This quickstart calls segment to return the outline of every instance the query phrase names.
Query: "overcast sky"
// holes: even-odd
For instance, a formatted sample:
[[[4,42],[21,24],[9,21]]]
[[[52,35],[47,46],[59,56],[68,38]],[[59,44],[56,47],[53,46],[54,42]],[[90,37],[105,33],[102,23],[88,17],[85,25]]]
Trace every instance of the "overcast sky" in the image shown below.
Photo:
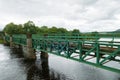
[[[79,29],[81,32],[96,31],[113,31],[117,29],[120,29],[120,0],[0,0],[0,29],[3,29],[5,25],[11,22],[13,22],[17,24],[22,24],[28,21],[29,20],[33,21],[37,26],[41,26],[45,25],[50,27],[55,26],[59,27],[63,27],[69,30],[75,29]]]

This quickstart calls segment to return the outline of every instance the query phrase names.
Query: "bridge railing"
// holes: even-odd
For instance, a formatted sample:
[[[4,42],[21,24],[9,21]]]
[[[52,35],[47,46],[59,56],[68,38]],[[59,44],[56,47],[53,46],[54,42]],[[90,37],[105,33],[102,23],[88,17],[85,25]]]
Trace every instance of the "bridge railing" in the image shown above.
[[[54,34],[56,35],[52,35],[48,34],[50,35],[45,35],[33,34],[33,36],[31,37],[36,38],[40,38],[53,39],[70,39],[74,40],[72,39],[78,40],[76,39],[81,40],[79,39],[84,40],[97,40],[101,38],[112,38],[112,39],[116,38],[120,38],[120,33],[107,33],[103,32],[105,33],[88,33],[74,34],[71,35],[65,34],[64,35],[60,34],[62,35],[58,34],[60,35]]]
[[[82,42],[87,41],[89,41],[90,43],[90,41],[102,43],[107,42],[107,43],[116,44],[120,43],[120,33],[111,32],[107,33],[109,32],[103,32],[99,33],[86,33],[74,34],[70,35],[72,34],[61,34],[57,35],[57,34],[52,35],[54,34],[50,35],[52,34],[46,35],[33,34],[32,37],[34,39],[40,39],[51,40],[55,39],[53,40],[69,40],[80,41],[84,41]],[[26,43],[26,35],[22,34],[17,34],[19,35],[13,35],[12,38],[13,36],[13,41],[17,43],[20,43],[25,45]],[[9,37],[11,36],[5,36],[6,40],[8,40],[9,42],[10,38]]]
[[[22,34],[19,35],[13,35],[12,38],[14,40],[11,40],[15,43],[19,44],[26,45],[26,38],[27,40],[26,35]]]
[[[10,41],[10,37],[11,36],[7,35],[5,36],[5,40],[9,42]]]

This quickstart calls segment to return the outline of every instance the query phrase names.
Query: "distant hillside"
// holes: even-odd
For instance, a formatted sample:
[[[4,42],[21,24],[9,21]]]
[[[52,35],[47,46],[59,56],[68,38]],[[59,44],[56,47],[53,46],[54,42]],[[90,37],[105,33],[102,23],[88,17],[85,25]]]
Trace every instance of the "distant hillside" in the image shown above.
[[[120,29],[117,30],[113,32],[120,32]]]

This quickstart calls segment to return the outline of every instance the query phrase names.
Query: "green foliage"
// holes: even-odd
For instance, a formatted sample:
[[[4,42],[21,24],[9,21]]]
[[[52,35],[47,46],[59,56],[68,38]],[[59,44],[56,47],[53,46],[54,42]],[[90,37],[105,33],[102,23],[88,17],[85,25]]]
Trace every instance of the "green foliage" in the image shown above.
[[[35,34],[36,33],[36,29],[37,29],[35,25],[32,21],[29,21],[23,25],[23,33],[26,33],[24,34],[28,33]]]
[[[22,33],[22,25],[17,25],[13,23],[10,23],[6,25],[3,31],[8,34],[9,34],[9,35]]]
[[[39,29],[41,29],[41,33],[48,33],[48,27],[47,26],[43,26]]]
[[[69,32],[64,28],[58,28],[58,33],[63,34]]]
[[[99,34],[96,30],[95,32],[92,32],[93,37],[94,36],[97,36]]]
[[[75,30],[71,31],[71,34],[74,36],[78,36],[80,33],[81,32],[77,29],[73,29]]]
[[[50,28],[47,27],[49,26],[44,26],[38,27],[40,26],[35,26],[34,22],[33,21],[29,21],[23,24],[16,24],[12,23],[12,22],[6,25],[3,31],[5,33],[10,34],[8,35],[19,34],[25,34],[29,33],[34,34],[49,35],[67,35],[65,34],[70,35],[74,34],[78,34],[81,32],[77,29],[72,30],[74,31],[67,31],[67,29],[63,28],[58,28],[54,26]]]
[[[0,44],[3,44],[4,43],[3,39],[0,39]]]
[[[79,33],[81,32],[77,29],[75,29],[71,32],[74,33],[80,34]]]
[[[41,27],[37,27],[37,31],[38,29],[37,33],[40,34],[45,34],[49,35],[49,34],[53,35],[58,34],[64,34],[68,32],[66,29],[62,28],[58,28],[54,26],[50,28],[47,27],[47,26],[43,26]]]
[[[49,28],[49,33],[54,34],[58,32],[56,31],[58,31],[56,27],[53,26],[52,28]]]

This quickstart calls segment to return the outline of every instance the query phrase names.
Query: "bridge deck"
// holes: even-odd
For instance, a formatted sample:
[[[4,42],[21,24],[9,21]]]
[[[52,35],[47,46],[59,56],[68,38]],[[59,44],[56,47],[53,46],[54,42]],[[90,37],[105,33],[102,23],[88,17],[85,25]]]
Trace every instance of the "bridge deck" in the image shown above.
[[[108,55],[112,53],[118,49],[116,48],[110,47],[106,46],[108,47],[101,47],[99,48],[100,54],[104,54],[102,55],[107,54]],[[83,47],[84,52],[85,51],[87,51],[93,48],[93,46],[85,45]],[[116,56],[120,56],[120,50],[118,54],[116,54]],[[93,52],[95,52],[94,50]]]

